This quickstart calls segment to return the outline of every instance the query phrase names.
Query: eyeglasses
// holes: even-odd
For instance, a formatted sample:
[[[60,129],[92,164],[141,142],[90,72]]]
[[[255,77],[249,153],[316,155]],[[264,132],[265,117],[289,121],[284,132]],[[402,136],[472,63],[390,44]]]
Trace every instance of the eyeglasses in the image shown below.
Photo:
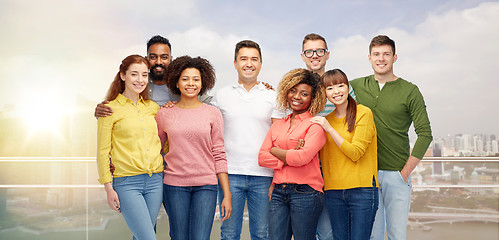
[[[318,49],[316,50],[307,50],[303,51],[303,53],[305,56],[305,57],[309,58],[313,57],[314,53],[316,53],[318,57],[321,57],[325,55],[328,50],[326,49]]]

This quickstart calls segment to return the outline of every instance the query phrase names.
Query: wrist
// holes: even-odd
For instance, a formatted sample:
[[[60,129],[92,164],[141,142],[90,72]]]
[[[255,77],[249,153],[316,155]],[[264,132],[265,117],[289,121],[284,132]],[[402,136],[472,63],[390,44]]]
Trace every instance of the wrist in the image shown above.
[[[113,186],[112,188],[112,184],[113,183],[109,182],[104,184],[104,188],[106,192],[113,191],[114,191]]]

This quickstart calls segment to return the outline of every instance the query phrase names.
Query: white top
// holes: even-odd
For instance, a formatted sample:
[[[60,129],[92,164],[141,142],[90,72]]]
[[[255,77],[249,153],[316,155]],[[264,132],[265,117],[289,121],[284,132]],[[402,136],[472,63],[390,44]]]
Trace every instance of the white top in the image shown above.
[[[259,150],[271,125],[271,118],[284,118],[286,115],[284,111],[276,110],[275,104],[276,96],[276,92],[272,90],[268,90],[261,84],[255,85],[248,93],[241,83],[219,89],[212,98],[211,104],[219,108],[222,114],[224,122],[224,136],[228,170],[229,174],[234,174],[273,177],[273,169],[258,166],[258,156]]]

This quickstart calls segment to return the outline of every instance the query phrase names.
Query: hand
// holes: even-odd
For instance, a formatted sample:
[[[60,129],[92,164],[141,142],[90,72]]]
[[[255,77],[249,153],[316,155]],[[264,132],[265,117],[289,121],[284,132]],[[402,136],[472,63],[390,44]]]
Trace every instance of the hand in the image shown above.
[[[268,83],[262,82],[261,82],[266,88],[268,90],[274,90],[273,86]]]
[[[162,108],[171,108],[176,105],[177,101],[173,101],[173,102],[171,101],[169,101],[163,105]]]
[[[404,183],[407,183],[408,179],[410,175],[410,173],[405,173],[407,172],[403,170],[401,171],[400,172],[401,176],[402,176]]]
[[[221,205],[220,211],[221,221],[223,221],[230,218],[232,210],[231,196],[225,196],[221,204]]]
[[[303,139],[299,139],[297,144],[295,148],[295,150],[298,150],[304,146],[305,142],[305,140]]]
[[[112,108],[104,104],[108,104],[110,102],[108,101],[103,101],[103,102],[98,104],[95,109],[94,115],[96,118],[109,116],[113,114],[113,112]]]
[[[111,162],[109,165],[111,174],[113,174],[115,170],[115,168],[113,164]]]
[[[112,210],[114,210],[119,213],[121,213],[120,208],[120,203],[119,198],[117,194],[112,187],[111,183],[110,182],[105,184],[105,187],[107,195],[107,202],[109,206]]]
[[[269,188],[268,192],[268,196],[269,202],[270,203],[273,190],[274,190],[275,185],[276,184],[272,183]]]
[[[327,131],[332,128],[328,121],[324,118],[326,117],[317,116],[315,117],[313,117],[310,121],[313,123],[319,124],[319,125],[324,128],[323,129]]]

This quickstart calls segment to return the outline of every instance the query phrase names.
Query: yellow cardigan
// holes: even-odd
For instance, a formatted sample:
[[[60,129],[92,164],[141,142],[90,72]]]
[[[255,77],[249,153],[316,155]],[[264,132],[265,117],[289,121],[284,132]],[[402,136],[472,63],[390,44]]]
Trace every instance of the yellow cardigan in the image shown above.
[[[335,110],[326,116],[327,120],[334,129],[345,139],[339,148],[328,133],[325,145],[320,152],[320,156],[325,184],[325,190],[335,190],[348,189],[362,187],[372,187],[373,177],[376,182],[376,186],[378,186],[377,175],[377,143],[376,130],[371,110],[363,105],[357,105],[357,112],[356,116],[355,127],[352,132],[347,132],[348,126],[345,122],[345,118],[335,118]]]

